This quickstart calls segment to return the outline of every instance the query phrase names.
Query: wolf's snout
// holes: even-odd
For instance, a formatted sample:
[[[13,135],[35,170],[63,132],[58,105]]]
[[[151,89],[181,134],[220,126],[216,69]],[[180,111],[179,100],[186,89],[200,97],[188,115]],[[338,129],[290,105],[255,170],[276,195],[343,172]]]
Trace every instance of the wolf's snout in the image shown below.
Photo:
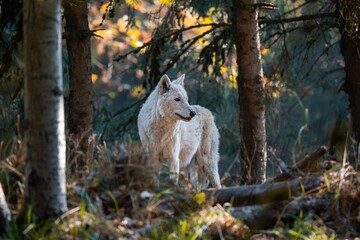
[[[194,111],[190,111],[190,117],[194,117],[196,114]]]

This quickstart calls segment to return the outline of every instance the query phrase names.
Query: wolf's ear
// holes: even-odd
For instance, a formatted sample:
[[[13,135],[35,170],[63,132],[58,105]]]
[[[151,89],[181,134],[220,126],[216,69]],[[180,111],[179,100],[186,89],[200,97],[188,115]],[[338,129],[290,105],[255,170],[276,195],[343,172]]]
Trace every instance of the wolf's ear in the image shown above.
[[[169,91],[171,83],[171,81],[167,75],[165,73],[161,78],[158,84],[159,94],[163,94],[167,92],[168,91]]]
[[[183,73],[180,77],[173,81],[175,82],[183,86],[184,86],[185,73],[184,75]]]

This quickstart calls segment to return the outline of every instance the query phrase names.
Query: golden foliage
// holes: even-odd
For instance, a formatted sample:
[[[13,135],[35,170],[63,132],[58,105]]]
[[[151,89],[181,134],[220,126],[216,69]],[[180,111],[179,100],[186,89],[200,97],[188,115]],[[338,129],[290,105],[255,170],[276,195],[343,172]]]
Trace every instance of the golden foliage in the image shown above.
[[[94,83],[98,80],[98,75],[96,74],[91,74],[91,78],[93,84]]]
[[[147,11],[140,3],[142,2],[139,0],[126,0],[126,4],[130,6],[136,10],[142,13],[146,13]]]
[[[172,5],[173,0],[159,0],[160,4],[170,6]]]
[[[200,192],[200,193],[195,194],[194,199],[195,202],[200,205],[206,200],[206,194],[204,192]]]
[[[261,51],[262,56],[263,55],[267,55],[269,51],[269,48],[263,48]]]
[[[131,97],[135,98],[143,96],[146,92],[146,91],[141,85],[137,85],[133,87],[131,93]]]

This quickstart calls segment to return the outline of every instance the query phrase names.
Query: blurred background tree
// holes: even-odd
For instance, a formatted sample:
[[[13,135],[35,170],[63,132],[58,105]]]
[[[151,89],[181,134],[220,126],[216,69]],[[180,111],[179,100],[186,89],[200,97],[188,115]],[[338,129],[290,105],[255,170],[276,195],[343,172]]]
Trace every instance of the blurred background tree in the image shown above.
[[[345,79],[344,90],[348,93],[349,97],[352,120],[352,127],[357,145],[360,141],[360,98],[359,94],[360,88],[360,81],[359,83],[360,75],[359,69],[360,63],[360,36],[359,32],[360,16],[360,1],[350,1],[338,0],[336,9],[337,17],[339,20],[339,30],[341,34],[341,38],[340,42],[341,52],[344,58],[346,76]]]

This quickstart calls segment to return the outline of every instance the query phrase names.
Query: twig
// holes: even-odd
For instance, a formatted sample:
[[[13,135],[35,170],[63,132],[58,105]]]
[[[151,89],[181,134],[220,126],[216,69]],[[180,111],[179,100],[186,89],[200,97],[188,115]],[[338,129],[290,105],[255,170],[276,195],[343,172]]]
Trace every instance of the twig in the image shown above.
[[[293,171],[292,167],[289,166],[283,161],[275,155],[274,151],[271,149],[269,149],[268,152],[272,155],[275,162],[278,166],[282,172],[283,173],[287,173],[291,175],[293,175]]]
[[[119,61],[129,55],[135,53],[137,53],[143,49],[156,43],[157,42],[161,41],[175,35],[178,35],[183,32],[196,28],[207,27],[211,26],[214,28],[213,29],[221,27],[230,27],[231,25],[232,24],[224,23],[210,23],[208,24],[203,24],[195,25],[185,28],[180,29],[175,31],[168,34],[166,34],[156,39],[151,40],[143,44],[142,46],[132,50],[128,52],[113,59],[115,61]]]
[[[169,69],[171,69],[174,64],[179,60],[181,56],[185,54],[190,47],[194,44],[201,38],[215,30],[215,28],[213,28],[209,30],[200,35],[193,38],[186,43],[188,45],[185,47],[179,52],[175,55],[167,65],[165,69],[162,73],[162,74],[166,73]]]
[[[142,98],[139,100],[128,106],[123,109],[122,109],[114,114],[108,118],[104,128],[100,135],[100,140],[103,141],[103,138],[108,126],[109,122],[113,120],[114,118],[123,113],[129,110],[140,103],[145,101],[148,96],[147,94],[144,98]]]
[[[262,9],[271,10],[280,9],[277,6],[271,3],[261,2],[263,3],[256,3],[252,6],[255,8]]]

